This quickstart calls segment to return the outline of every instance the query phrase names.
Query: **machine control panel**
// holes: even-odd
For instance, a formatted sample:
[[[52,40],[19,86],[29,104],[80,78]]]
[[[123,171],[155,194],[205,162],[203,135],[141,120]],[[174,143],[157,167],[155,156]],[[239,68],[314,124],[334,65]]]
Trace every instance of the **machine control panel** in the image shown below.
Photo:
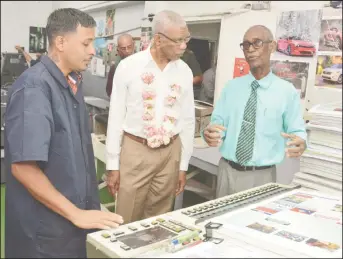
[[[138,255],[156,248],[160,249],[164,248],[172,253],[171,247],[175,248],[178,244],[179,247],[188,246],[203,241],[199,234],[203,233],[203,230],[194,226],[184,224],[165,215],[120,226],[119,228],[111,230],[104,230],[92,233],[87,236],[87,242],[91,243],[109,257],[135,257]]]

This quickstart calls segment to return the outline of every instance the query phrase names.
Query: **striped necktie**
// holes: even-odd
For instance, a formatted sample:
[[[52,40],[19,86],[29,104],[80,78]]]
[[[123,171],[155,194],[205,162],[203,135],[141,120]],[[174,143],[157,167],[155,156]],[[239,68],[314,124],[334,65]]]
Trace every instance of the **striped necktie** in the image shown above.
[[[252,159],[254,146],[255,132],[256,113],[257,107],[257,89],[259,86],[258,81],[254,80],[251,85],[251,93],[247,103],[245,107],[243,121],[241,127],[237,145],[236,150],[236,154],[237,162],[241,165],[245,165]]]

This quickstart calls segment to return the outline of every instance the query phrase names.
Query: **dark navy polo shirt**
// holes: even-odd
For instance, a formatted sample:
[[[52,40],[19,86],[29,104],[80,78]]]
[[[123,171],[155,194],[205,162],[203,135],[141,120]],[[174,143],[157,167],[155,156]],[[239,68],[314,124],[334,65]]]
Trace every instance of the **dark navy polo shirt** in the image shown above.
[[[79,229],[70,222],[46,207],[32,197],[30,193],[14,177],[11,172],[11,164],[16,162],[29,161],[36,161],[39,166],[57,190],[78,207],[82,209],[100,209],[93,151],[89,126],[89,119],[82,91],[82,82],[78,82],[78,92],[74,95],[63,73],[48,56],[42,56],[39,63],[25,71],[14,83],[9,94],[9,99],[5,116],[5,164],[7,169],[6,182],[6,213],[5,230],[6,240],[5,249],[6,257],[85,257],[85,242],[87,231]]]

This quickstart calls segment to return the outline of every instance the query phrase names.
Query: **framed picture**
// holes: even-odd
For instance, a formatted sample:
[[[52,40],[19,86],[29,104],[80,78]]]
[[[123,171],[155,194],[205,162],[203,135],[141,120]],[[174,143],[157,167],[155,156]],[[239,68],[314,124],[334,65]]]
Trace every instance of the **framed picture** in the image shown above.
[[[47,50],[47,42],[46,29],[43,27],[30,27],[29,30],[29,53],[45,53]]]

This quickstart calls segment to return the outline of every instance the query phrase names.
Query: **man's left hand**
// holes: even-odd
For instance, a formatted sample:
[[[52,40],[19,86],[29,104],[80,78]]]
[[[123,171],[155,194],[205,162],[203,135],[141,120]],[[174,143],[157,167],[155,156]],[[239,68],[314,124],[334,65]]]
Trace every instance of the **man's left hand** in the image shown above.
[[[293,134],[280,133],[285,138],[290,139],[289,143],[288,141],[287,143],[287,147],[285,150],[287,157],[294,158],[300,157],[302,155],[306,148],[306,145],[305,140]]]
[[[186,172],[184,171],[180,171],[179,174],[179,178],[177,187],[176,192],[176,196],[180,194],[180,193],[184,191],[184,188],[186,184]]]

